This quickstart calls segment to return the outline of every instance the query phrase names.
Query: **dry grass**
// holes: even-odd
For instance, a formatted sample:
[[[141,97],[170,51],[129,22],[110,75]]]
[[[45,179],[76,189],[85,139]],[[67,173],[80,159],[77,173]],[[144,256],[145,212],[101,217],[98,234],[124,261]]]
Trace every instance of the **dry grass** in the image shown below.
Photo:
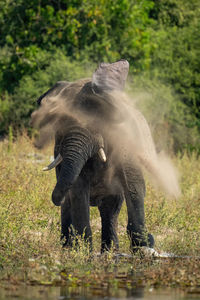
[[[60,243],[60,219],[59,208],[53,205],[50,198],[52,189],[55,183],[55,172],[42,172],[42,168],[48,163],[53,151],[53,145],[41,153],[33,147],[32,141],[25,135],[13,142],[12,137],[0,143],[1,156],[0,161],[1,168],[0,179],[0,278],[12,281],[41,284],[68,284],[75,286],[82,284],[91,285],[103,282],[115,286],[134,284],[142,284],[147,283],[155,285],[160,284],[172,285],[176,284],[185,286],[200,285],[200,260],[196,258],[169,260],[153,260],[149,258],[142,259],[137,255],[129,259],[116,260],[112,253],[104,257],[96,257],[100,247],[100,218],[97,208],[91,208],[91,223],[93,232],[94,248],[93,257],[89,253],[88,248],[82,243],[79,251],[62,249]],[[181,174],[181,183],[182,195],[180,199],[168,199],[160,192],[155,190],[151,185],[147,184],[147,194],[145,202],[146,220],[148,230],[154,234],[156,242],[156,250],[172,252],[180,255],[199,256],[200,242],[199,236],[200,230],[200,164],[195,155],[190,156],[184,155],[173,159]],[[125,206],[123,206],[119,219],[118,229],[120,242],[120,252],[129,253],[129,243],[126,233],[126,227],[127,219]]]

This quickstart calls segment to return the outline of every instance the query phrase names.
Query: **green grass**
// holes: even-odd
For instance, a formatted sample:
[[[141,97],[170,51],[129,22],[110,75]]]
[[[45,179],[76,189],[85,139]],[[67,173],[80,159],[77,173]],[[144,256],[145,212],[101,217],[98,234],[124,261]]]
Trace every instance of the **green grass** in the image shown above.
[[[62,249],[60,242],[60,209],[51,203],[51,193],[55,183],[55,176],[54,171],[48,172],[42,172],[42,168],[49,163],[49,158],[53,151],[53,146],[40,152],[34,148],[31,140],[25,135],[20,137],[14,142],[12,137],[0,143],[1,156],[0,161],[1,170],[0,175],[0,279],[11,282],[24,282],[29,284],[64,285],[76,286],[81,285],[94,287],[100,285],[116,288],[147,284],[152,285],[171,285],[192,286],[200,285],[200,259],[194,257],[200,254],[200,160],[194,155],[190,156],[184,155],[174,158],[174,162],[181,175],[181,182],[182,196],[178,199],[168,199],[161,191],[155,190],[147,181],[147,193],[145,201],[146,224],[149,231],[154,235],[156,243],[155,247],[156,251],[172,252],[178,255],[188,255],[194,258],[184,259],[168,259],[154,260],[148,257],[141,259],[138,254],[129,259],[116,260],[112,252],[101,257],[96,256],[100,249],[100,242],[101,226],[99,214],[97,208],[91,208],[91,223],[93,234],[94,251],[91,255],[85,244],[80,240],[80,251],[66,249]],[[129,241],[126,234],[127,217],[125,204],[119,216],[118,232],[120,243],[120,252],[130,253],[129,248]],[[44,161],[38,162],[39,155]],[[32,155],[37,152],[37,156]]]

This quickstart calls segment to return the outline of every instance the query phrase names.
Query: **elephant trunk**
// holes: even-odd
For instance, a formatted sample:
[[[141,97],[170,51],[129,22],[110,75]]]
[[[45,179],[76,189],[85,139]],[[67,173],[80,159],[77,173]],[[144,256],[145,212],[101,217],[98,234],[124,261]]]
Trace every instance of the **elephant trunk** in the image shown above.
[[[90,158],[102,148],[101,142],[100,138],[96,136],[91,134],[87,129],[78,127],[74,127],[76,128],[71,129],[69,133],[64,137],[60,148],[60,154],[63,159],[61,164],[61,168],[58,179],[57,183],[52,194],[52,200],[55,205],[59,206],[64,198],[66,193],[70,189],[77,179],[88,159]]]

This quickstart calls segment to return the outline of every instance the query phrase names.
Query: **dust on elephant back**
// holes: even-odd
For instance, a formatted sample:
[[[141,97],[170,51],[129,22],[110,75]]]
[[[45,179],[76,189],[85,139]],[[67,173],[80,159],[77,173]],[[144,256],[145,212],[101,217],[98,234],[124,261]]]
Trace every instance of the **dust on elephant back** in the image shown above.
[[[72,82],[61,81],[56,83],[48,92],[39,97],[38,102],[40,106],[32,115],[32,124],[39,129],[40,135],[36,142],[36,146],[41,148],[53,140],[58,132],[63,135],[66,130],[74,124],[80,124],[81,126],[93,128],[98,132],[102,132],[110,142],[117,153],[116,157],[120,159],[124,155],[124,151],[146,171],[149,176],[150,181],[155,185],[161,187],[167,195],[172,196],[176,198],[180,196],[180,190],[178,180],[179,175],[166,153],[162,152],[157,154],[148,123],[140,111],[134,105],[135,101],[126,93],[123,90],[127,74],[126,65],[122,69],[123,75],[120,81],[120,74],[117,73],[118,80],[116,80],[116,67],[113,77],[111,70],[107,67],[111,64],[100,64],[99,68],[94,73],[92,78],[82,79]],[[111,72],[106,73],[107,69]]]

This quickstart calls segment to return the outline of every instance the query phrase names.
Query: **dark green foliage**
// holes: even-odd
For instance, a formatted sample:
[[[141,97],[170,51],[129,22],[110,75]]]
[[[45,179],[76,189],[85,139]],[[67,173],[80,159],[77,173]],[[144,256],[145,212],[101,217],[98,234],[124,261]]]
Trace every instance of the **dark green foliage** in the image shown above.
[[[130,63],[130,77],[137,77],[137,85],[154,95],[156,89],[168,90],[170,95],[167,102],[170,106],[164,119],[170,126],[176,150],[186,143],[187,147],[196,147],[196,142],[182,141],[176,137],[177,123],[180,129],[185,127],[189,133],[200,130],[200,77],[199,73],[200,65],[200,6],[199,1],[193,0],[101,0],[62,0],[58,1],[36,0],[27,1],[23,0],[14,1],[0,0],[0,134],[8,133],[8,127],[12,124],[13,128],[28,126],[30,115],[35,106],[35,101],[39,95],[58,80],[71,80],[86,76],[85,71],[90,66],[89,76],[99,61],[112,61],[122,58],[128,59]],[[155,97],[155,109],[161,105],[157,97]],[[149,107],[148,117],[155,112]]]
[[[92,65],[85,62],[80,62],[76,61],[72,62],[62,52],[58,50],[51,54],[47,52],[42,53],[46,59],[48,58],[45,69],[40,69],[36,71],[31,75],[25,75],[20,81],[18,87],[15,88],[14,93],[10,97],[10,101],[0,101],[0,113],[2,104],[2,114],[5,113],[6,118],[2,118],[4,122],[0,128],[0,133],[3,133],[5,129],[8,130],[10,122],[15,129],[23,129],[24,127],[28,128],[30,125],[30,116],[33,110],[37,108],[37,104],[36,100],[40,97],[39,96],[45,92],[59,80],[73,81],[80,77],[87,77],[91,76],[92,72]],[[1,120],[1,113],[0,115],[0,120]]]
[[[49,51],[56,47],[63,50],[66,55],[76,59],[84,58],[86,57],[96,62],[104,60],[114,60],[125,57],[135,64],[140,69],[140,61],[146,56],[149,51],[144,45],[148,48],[149,35],[146,28],[152,23],[147,14],[153,5],[153,1],[125,0],[109,1],[101,0],[95,1],[91,0],[73,1],[54,1],[30,1],[20,0],[14,3],[9,1],[1,0],[0,5],[0,44],[2,51],[2,56],[0,68],[3,70],[2,75],[2,88],[12,92],[14,87],[18,85],[19,80],[26,74],[32,74],[40,68],[45,67],[45,63],[37,59],[40,54],[41,49]]]
[[[156,29],[153,33],[153,38],[156,43],[156,46],[151,57],[151,75],[167,84],[170,84],[173,88],[180,96],[180,100],[191,108],[192,113],[199,118],[200,116],[200,72],[200,40],[199,36],[200,28],[200,3],[195,0],[190,1],[182,0],[175,1],[173,0],[168,1],[166,0],[155,0],[156,4],[149,15],[157,19]],[[200,129],[200,124],[197,122],[199,127]],[[190,124],[192,127],[194,124]]]
[[[192,21],[198,21],[199,10],[200,6],[198,1],[194,0],[189,0],[191,1],[185,0],[153,0],[154,4],[154,5],[150,12],[149,17],[154,19],[156,20],[158,25],[171,26],[175,26],[182,27],[190,25]]]

